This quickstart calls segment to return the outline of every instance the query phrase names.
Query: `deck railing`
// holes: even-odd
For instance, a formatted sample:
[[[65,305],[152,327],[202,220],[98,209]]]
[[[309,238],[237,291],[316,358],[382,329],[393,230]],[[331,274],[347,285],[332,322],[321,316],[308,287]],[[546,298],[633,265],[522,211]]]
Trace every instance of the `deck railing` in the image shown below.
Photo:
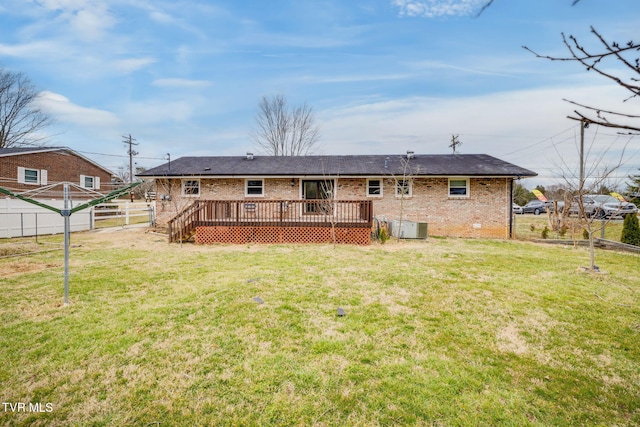
[[[269,226],[292,227],[338,227],[342,228],[359,227],[371,227],[373,216],[373,206],[371,200],[326,200],[196,200],[168,222],[170,242],[188,239],[195,232],[195,228],[199,226]]]

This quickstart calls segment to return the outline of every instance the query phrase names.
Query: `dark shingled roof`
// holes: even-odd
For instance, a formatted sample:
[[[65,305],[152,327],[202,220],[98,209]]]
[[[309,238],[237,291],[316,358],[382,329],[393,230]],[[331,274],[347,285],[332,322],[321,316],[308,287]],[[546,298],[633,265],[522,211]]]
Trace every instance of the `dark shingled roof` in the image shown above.
[[[0,156],[7,155],[13,155],[30,153],[45,152],[53,151],[68,150],[67,148],[63,147],[13,147],[11,148],[0,148]]]
[[[137,175],[141,177],[173,177],[192,176],[197,177],[218,176],[253,176],[257,177],[280,176],[373,176],[396,175],[433,176],[488,176],[527,177],[536,176],[536,173],[485,154],[417,155],[407,161],[406,155],[352,155],[280,157],[270,156],[255,156],[250,160],[246,156],[226,157],[182,157],[170,162],[170,170],[168,163],[148,170]]]

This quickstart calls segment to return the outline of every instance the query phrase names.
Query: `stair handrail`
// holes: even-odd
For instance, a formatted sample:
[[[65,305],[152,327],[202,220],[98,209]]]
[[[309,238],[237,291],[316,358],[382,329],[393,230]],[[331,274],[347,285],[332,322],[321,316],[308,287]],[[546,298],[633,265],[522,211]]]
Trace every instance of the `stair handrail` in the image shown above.
[[[181,238],[188,238],[195,229],[199,215],[206,205],[203,201],[195,200],[168,221],[169,233],[169,238],[170,242],[174,242]],[[173,226],[176,222],[180,224],[177,228]]]

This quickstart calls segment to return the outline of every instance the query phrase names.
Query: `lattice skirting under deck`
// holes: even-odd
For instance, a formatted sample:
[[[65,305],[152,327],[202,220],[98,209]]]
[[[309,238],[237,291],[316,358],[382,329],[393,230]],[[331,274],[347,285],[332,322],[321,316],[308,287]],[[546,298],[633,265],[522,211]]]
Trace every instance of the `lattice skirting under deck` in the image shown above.
[[[258,243],[274,244],[281,243],[334,243],[334,232],[335,234],[335,243],[345,244],[370,245],[370,228],[337,228],[332,229],[328,227],[280,227],[258,226],[200,226],[196,228],[195,241],[198,244],[230,243],[235,244]]]

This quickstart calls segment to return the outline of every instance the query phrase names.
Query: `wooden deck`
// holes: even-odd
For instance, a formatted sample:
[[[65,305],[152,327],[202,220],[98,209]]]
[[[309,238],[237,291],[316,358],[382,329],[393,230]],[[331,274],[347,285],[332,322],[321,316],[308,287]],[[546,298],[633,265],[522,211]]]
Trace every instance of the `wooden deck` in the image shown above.
[[[168,222],[170,242],[183,241],[196,234],[196,243],[243,243],[247,242],[270,243],[300,243],[326,241],[332,241],[342,243],[368,244],[373,215],[373,206],[370,200],[343,201],[333,200],[196,200]]]

